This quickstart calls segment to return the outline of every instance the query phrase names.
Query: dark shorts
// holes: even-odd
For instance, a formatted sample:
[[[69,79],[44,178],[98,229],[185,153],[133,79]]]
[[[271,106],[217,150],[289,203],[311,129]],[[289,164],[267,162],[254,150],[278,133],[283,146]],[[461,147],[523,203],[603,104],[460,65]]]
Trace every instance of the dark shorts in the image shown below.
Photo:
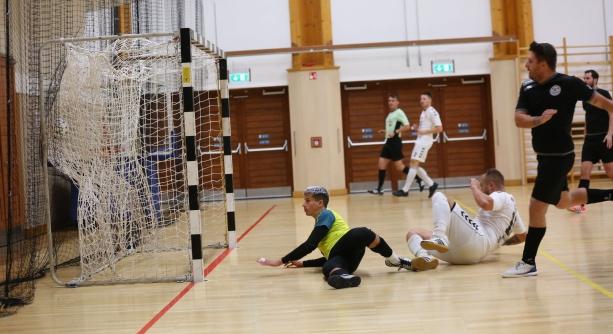
[[[537,175],[532,193],[532,197],[540,201],[555,205],[560,201],[562,191],[568,191],[567,176],[574,164],[575,154],[572,153],[564,156],[537,156],[538,165],[537,170]]]
[[[613,148],[609,149],[606,147],[606,143],[603,142],[605,136],[586,136],[582,149],[581,162],[588,162],[596,163],[600,161],[604,163],[608,163],[613,162]]]
[[[402,141],[398,138],[393,138],[387,140],[383,147],[381,152],[380,157],[394,161],[402,160],[404,157],[402,151]]]
[[[350,230],[338,240],[331,250],[328,259],[323,267],[323,273],[326,278],[332,269],[337,268],[344,268],[347,272],[352,273],[357,269],[365,253],[365,249],[375,240],[376,234],[371,230],[365,227],[357,227]]]

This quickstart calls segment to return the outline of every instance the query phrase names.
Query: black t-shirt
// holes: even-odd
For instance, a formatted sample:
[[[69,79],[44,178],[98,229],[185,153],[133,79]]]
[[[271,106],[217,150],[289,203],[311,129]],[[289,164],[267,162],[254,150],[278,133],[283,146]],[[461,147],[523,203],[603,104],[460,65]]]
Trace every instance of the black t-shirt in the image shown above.
[[[609,116],[607,111],[596,107],[584,101],[583,107],[586,112],[586,135],[603,135],[608,132]],[[607,98],[611,100],[611,96],[608,91],[603,89],[597,88],[597,92]]]
[[[532,116],[540,116],[547,109],[556,109],[557,113],[547,122],[536,127],[532,128],[532,143],[534,151],[538,154],[555,155],[563,155],[571,153],[574,149],[574,145],[571,135],[571,126],[577,100],[588,101],[592,96],[594,91],[580,79],[572,76],[556,73],[552,78],[541,84],[531,80],[524,81],[521,88],[516,110],[525,112]]]

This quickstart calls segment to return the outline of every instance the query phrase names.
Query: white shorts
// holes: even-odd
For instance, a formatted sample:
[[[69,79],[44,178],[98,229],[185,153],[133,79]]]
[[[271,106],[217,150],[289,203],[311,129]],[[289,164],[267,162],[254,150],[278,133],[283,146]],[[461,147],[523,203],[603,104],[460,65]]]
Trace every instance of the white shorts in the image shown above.
[[[415,142],[413,150],[411,156],[411,160],[416,160],[422,163],[425,163],[429,149],[432,147],[432,143],[426,143],[420,142],[419,140]]]
[[[428,251],[428,253],[444,261],[454,264],[472,264],[480,262],[488,253],[487,239],[486,234],[481,223],[469,217],[465,210],[456,203],[451,211],[450,220],[447,233],[449,244],[449,251],[445,253],[440,253],[436,251]]]

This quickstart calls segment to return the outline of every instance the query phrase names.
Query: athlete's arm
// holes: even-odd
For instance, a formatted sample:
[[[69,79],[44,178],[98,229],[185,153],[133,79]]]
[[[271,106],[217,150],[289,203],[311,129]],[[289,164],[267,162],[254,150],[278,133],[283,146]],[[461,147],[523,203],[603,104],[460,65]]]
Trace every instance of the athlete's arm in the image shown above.
[[[526,110],[516,110],[515,115],[515,123],[517,127],[522,128],[533,128],[541,125],[545,123],[551,119],[558,111],[554,109],[546,109],[541,116],[532,116],[528,114]]]
[[[293,250],[281,259],[270,259],[262,258],[257,262],[263,265],[276,267],[285,264],[290,263],[297,267],[299,267],[297,264],[299,259],[305,256],[310,253],[316,248],[318,244],[325,236],[328,233],[329,229],[326,225],[319,225],[314,228],[307,240]]]
[[[441,126],[435,126],[434,128],[430,129],[420,129],[418,130],[418,134],[423,135],[431,134],[435,134],[439,133],[443,131],[443,127]]]
[[[328,260],[324,257],[321,257],[321,258],[302,261],[302,266],[305,267],[322,267],[325,263]]]
[[[317,248],[318,243],[325,237],[329,230],[328,226],[322,225],[315,227],[311,233],[307,240],[293,250],[281,259],[282,263],[287,263],[294,260],[298,260],[310,253]]]
[[[605,97],[599,93],[595,91],[591,98],[588,102],[589,103],[599,108],[607,111],[609,115],[609,126],[607,134],[603,140],[606,144],[607,148],[613,147],[613,101]]]
[[[481,189],[479,180],[472,178],[470,188],[474,199],[477,205],[481,208],[486,211],[491,211],[494,206],[494,202],[493,198],[483,192]]]
[[[506,241],[504,242],[506,243],[502,244],[506,246],[519,244],[524,242],[526,238],[527,234],[527,232],[523,233],[517,234],[514,235]]]
[[[401,134],[404,132],[409,132],[411,130],[411,126],[410,123],[406,123],[408,124],[402,126],[396,130],[395,131],[396,133]]]

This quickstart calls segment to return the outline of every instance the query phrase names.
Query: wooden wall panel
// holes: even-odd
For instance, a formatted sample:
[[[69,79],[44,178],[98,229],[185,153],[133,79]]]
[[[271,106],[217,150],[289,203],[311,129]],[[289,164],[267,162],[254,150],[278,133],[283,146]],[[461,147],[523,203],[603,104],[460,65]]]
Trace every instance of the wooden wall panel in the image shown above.
[[[9,148],[9,134],[7,93],[6,58],[0,56],[0,163],[0,231],[4,231],[8,227],[9,191],[9,182],[11,187],[12,199],[11,205],[12,223],[13,227],[21,226],[26,223],[25,216],[25,205],[23,168],[21,140],[22,135],[21,130],[21,120],[19,111],[19,100],[14,88],[14,75],[11,73],[9,80],[11,80],[11,87],[10,92],[13,103],[13,109],[11,115],[11,144]],[[11,150],[11,159],[9,162],[9,150]],[[9,163],[12,169],[9,176]]]

